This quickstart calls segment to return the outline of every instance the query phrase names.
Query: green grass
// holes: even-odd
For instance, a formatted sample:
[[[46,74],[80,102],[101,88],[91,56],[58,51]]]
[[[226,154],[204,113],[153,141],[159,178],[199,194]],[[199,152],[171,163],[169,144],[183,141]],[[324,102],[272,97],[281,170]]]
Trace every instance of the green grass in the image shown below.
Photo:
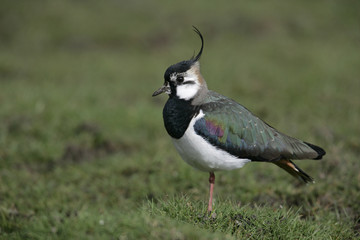
[[[150,2],[126,1],[7,1],[0,2],[0,239],[231,239],[235,238],[272,239],[360,239],[360,162],[358,158],[360,151],[360,105],[359,4],[354,1],[334,1],[300,2],[276,1],[217,4],[206,1],[183,1],[177,4],[163,1]],[[214,208],[216,216],[205,215],[208,190],[208,174],[197,171],[184,163],[176,152],[164,128],[161,115],[166,96],[152,98],[151,94],[163,83],[163,73],[169,65],[189,58],[200,46],[199,40],[190,28],[197,25],[205,37],[205,48],[201,61],[202,73],[211,89],[235,99],[282,132],[324,147],[328,153],[322,161],[297,161],[298,165],[316,179],[316,184],[302,185],[281,169],[267,163],[250,163],[240,170],[217,173]]]

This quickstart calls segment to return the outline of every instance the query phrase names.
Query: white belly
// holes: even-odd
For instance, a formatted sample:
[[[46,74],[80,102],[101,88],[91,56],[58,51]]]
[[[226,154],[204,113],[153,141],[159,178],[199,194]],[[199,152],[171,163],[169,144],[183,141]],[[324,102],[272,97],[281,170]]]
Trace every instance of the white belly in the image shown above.
[[[204,139],[201,136],[197,135],[193,127],[197,119],[199,119],[204,116],[203,112],[201,110],[197,117],[191,120],[188,128],[183,136],[179,139],[174,139],[173,137],[173,142],[177,150],[185,162],[186,162],[193,167],[202,171],[210,172],[220,170],[230,170],[240,168],[246,163],[252,160],[248,159],[242,159],[234,156],[230,154],[225,151],[215,147],[209,143]]]

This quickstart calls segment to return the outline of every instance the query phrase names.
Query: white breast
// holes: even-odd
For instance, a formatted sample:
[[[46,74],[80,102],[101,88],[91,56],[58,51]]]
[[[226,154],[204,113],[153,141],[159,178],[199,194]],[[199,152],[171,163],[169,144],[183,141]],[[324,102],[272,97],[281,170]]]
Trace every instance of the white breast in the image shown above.
[[[179,139],[174,139],[173,137],[173,142],[177,150],[185,162],[186,162],[193,167],[199,170],[208,172],[220,170],[230,170],[240,168],[246,163],[252,160],[248,159],[242,159],[234,156],[230,154],[225,151],[215,147],[209,143],[203,138],[201,136],[197,135],[194,129],[194,125],[197,120],[204,116],[204,112],[200,111],[196,118],[193,118],[190,123],[188,128],[183,136]]]

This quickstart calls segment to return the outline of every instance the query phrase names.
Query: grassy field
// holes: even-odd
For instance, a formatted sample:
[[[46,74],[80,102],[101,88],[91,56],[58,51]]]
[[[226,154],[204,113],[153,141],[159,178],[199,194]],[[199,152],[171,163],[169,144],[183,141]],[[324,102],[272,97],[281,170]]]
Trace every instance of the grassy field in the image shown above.
[[[208,1],[182,1],[178,4],[166,1],[18,1],[4,0],[0,5],[0,239],[298,239],[360,239],[360,54],[359,1],[262,1],[242,3],[235,1],[219,4]],[[200,41],[192,31],[191,25],[198,26],[205,38],[205,49],[201,60],[202,73],[211,89],[233,98],[281,131],[323,147],[328,153],[322,161],[297,161],[298,165],[316,179],[316,184],[303,185],[275,165],[263,163],[250,163],[240,170],[217,173],[215,192],[214,215],[207,216],[208,173],[199,172],[184,163],[176,152],[163,126],[162,109],[167,97],[152,98],[151,94],[163,83],[163,73],[169,65],[189,58],[200,46]]]

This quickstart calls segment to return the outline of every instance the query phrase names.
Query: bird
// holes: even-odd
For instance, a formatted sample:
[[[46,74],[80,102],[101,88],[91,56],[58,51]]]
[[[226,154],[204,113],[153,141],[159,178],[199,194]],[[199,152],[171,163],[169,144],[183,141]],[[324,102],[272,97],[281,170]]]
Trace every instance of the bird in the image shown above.
[[[208,213],[212,212],[215,177],[215,171],[230,170],[241,168],[248,162],[262,162],[273,163],[304,183],[314,182],[314,179],[298,167],[292,160],[308,159],[319,160],[326,154],[324,149],[315,145],[289,136],[279,131],[262,120],[245,107],[233,100],[214,91],[209,90],[206,82],[200,71],[200,60],[204,47],[204,39],[199,29],[193,26],[193,30],[201,38],[201,47],[197,55],[192,57],[188,60],[181,61],[168,67],[164,75],[164,84],[152,94],[153,97],[163,93],[168,94],[168,99],[163,109],[163,118],[165,129],[170,136],[176,149],[184,161],[194,168],[209,173],[209,190]]]

